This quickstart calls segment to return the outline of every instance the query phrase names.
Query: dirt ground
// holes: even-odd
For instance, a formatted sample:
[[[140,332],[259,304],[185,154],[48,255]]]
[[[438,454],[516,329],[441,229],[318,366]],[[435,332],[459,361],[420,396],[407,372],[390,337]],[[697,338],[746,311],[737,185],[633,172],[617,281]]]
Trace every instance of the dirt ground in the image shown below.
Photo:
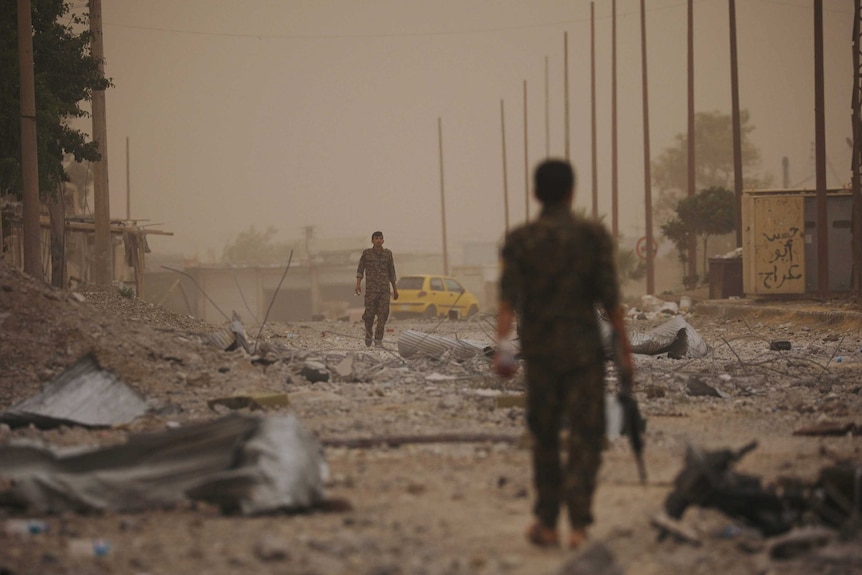
[[[211,410],[206,401],[246,391],[279,391],[288,393],[290,408],[323,443],[330,472],[326,496],[350,503],[350,509],[255,517],[230,517],[203,503],[140,513],[69,514],[39,517],[0,506],[0,574],[192,573],[425,575],[590,573],[671,574],[862,573],[859,536],[783,560],[769,558],[770,543],[716,510],[690,507],[681,522],[699,536],[699,546],[671,537],[660,542],[650,520],[661,508],[681,468],[687,444],[704,449],[738,448],[756,438],[760,446],[738,464],[737,470],[759,476],[766,485],[786,477],[812,482],[823,467],[845,459],[862,462],[862,439],[858,436],[798,436],[794,430],[825,422],[862,424],[862,308],[853,301],[786,302],[776,308],[749,301],[700,302],[684,317],[713,349],[705,358],[673,360],[664,355],[636,355],[637,400],[647,421],[645,461],[650,481],[641,486],[626,438],[609,441],[600,475],[589,546],[579,551],[534,549],[523,536],[531,518],[532,490],[522,408],[499,399],[523,392],[522,372],[507,382],[492,375],[487,359],[402,358],[396,345],[405,329],[490,344],[494,318],[483,315],[467,321],[391,320],[383,349],[366,349],[357,323],[325,322],[245,326],[250,339],[260,341],[268,361],[258,361],[243,350],[227,352],[208,342],[223,329],[109,291],[64,292],[51,289],[0,262],[0,412],[29,397],[87,352],[150,400],[153,412],[123,428],[102,430],[63,427],[48,431],[0,426],[0,445],[26,438],[61,446],[93,446],[124,442],[130,433],[143,433],[220,418],[227,409]],[[445,434],[448,438],[481,435],[498,439],[486,441],[409,442],[400,446],[344,447],[338,441],[365,438],[428,438]],[[312,383],[300,374],[309,359],[332,367],[348,356],[355,362],[352,374]],[[44,520],[49,528],[43,533],[11,533],[20,518]],[[646,332],[665,318],[631,313],[629,330]],[[599,547],[609,551],[602,565],[586,569],[582,561]],[[691,394],[692,380],[718,391],[709,396]],[[771,340],[791,341],[790,351],[770,351]],[[102,554],[93,553],[92,541],[100,542]]]

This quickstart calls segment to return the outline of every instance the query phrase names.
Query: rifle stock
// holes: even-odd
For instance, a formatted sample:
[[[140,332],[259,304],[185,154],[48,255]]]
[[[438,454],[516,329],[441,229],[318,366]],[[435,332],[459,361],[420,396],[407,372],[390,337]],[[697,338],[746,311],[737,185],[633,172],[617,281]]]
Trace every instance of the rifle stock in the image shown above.
[[[647,484],[647,475],[643,457],[644,442],[642,434],[645,426],[645,422],[641,415],[636,401],[633,395],[633,371],[630,362],[626,356],[624,345],[616,329],[612,333],[611,340],[613,351],[613,358],[619,381],[618,400],[623,410],[623,434],[628,435],[631,447],[634,454],[641,484]]]

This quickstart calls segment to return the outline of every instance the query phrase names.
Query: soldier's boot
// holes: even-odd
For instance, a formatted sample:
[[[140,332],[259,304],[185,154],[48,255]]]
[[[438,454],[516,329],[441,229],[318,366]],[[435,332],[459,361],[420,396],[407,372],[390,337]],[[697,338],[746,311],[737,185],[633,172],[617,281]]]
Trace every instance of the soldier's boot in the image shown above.
[[[371,322],[365,321],[365,343],[366,347],[371,347],[372,342],[373,318]]]
[[[585,529],[581,528],[572,528],[569,535],[569,548],[574,550],[581,547],[587,540],[587,533]]]
[[[540,547],[559,547],[559,536],[556,528],[546,527],[537,521],[529,527],[526,535],[529,542]]]

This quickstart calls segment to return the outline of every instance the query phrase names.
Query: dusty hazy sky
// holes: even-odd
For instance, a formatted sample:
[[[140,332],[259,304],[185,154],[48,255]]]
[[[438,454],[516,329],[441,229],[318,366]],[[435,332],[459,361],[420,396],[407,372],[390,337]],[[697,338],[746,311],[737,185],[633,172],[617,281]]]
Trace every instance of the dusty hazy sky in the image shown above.
[[[112,217],[126,217],[126,137],[130,143],[131,215],[176,235],[150,241],[156,252],[219,257],[225,244],[250,226],[279,228],[281,240],[301,237],[305,226],[313,226],[318,237],[364,237],[381,228],[392,250],[441,250],[440,170],[437,123],[442,118],[445,196],[450,259],[459,261],[462,241],[498,242],[504,227],[500,100],[504,100],[511,225],[524,220],[525,207],[523,81],[528,81],[527,144],[530,168],[546,154],[545,58],[549,65],[550,155],[564,154],[563,57],[564,32],[568,33],[572,157],[581,183],[576,205],[587,206],[590,198],[589,2],[577,0],[226,0],[103,0],[106,71],[116,85],[106,94]],[[750,111],[754,142],[764,157],[760,170],[782,183],[781,157],[790,158],[790,185],[814,187],[813,1],[809,0],[742,0],[737,2],[740,101]],[[632,241],[643,233],[643,172],[639,0],[617,0],[620,229]],[[686,127],[686,0],[646,0],[652,157],[656,158]],[[841,186],[850,180],[850,128],[852,0],[824,0],[828,186]],[[730,112],[727,0],[694,0],[696,110]],[[610,213],[611,1],[595,1],[596,25],[600,212]]]

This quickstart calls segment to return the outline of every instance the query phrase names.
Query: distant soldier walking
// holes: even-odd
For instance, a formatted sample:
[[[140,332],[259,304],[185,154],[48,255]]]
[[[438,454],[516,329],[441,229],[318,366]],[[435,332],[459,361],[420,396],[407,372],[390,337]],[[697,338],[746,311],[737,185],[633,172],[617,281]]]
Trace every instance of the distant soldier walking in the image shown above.
[[[390,296],[389,285],[392,285],[392,298],[397,300],[399,296],[396,284],[396,275],[392,251],[383,248],[384,238],[382,231],[375,231],[372,235],[372,248],[368,248],[363,251],[357,269],[355,291],[356,295],[361,295],[361,282],[364,275],[366,280],[366,286],[364,302],[365,310],[362,317],[365,328],[365,345],[370,347],[373,339],[376,346],[382,346],[382,341],[390,307]],[[375,317],[377,322],[375,328]]]
[[[592,501],[605,438],[604,403],[604,355],[595,306],[603,306],[621,342],[621,361],[631,374],[631,355],[623,322],[612,238],[601,224],[576,217],[571,211],[576,178],[568,161],[549,160],[539,165],[534,174],[534,195],[543,204],[539,218],[510,232],[502,249],[502,273],[500,281],[495,372],[508,377],[518,368],[506,346],[517,313],[527,389],[527,424],[533,438],[532,459],[536,500],[534,510],[536,519],[527,532],[528,541],[539,546],[559,545],[557,525],[561,504],[567,508],[570,527],[568,546],[576,548],[586,539],[586,528],[593,522]],[[560,425],[564,417],[569,426],[566,465],[560,462]]]

